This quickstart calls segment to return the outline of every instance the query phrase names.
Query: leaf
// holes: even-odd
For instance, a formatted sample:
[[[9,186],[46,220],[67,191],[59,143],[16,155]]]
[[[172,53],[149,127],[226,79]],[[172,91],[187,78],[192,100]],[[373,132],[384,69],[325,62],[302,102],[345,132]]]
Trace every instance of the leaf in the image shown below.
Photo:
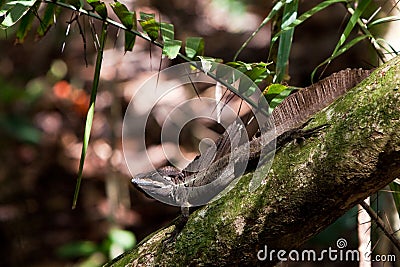
[[[129,11],[127,7],[123,4],[117,1],[114,1],[116,2],[110,4],[114,12],[117,16],[118,18],[121,22],[126,28],[130,29],[134,28],[134,27],[136,23],[136,13],[134,10],[133,12]]]
[[[250,67],[251,69],[244,72],[245,75],[254,83],[250,84],[249,83],[247,79],[241,79],[239,85],[239,91],[240,95],[252,96],[256,91],[257,92],[258,87],[255,86],[255,81],[261,82],[267,75],[262,75],[267,71],[266,67],[259,67],[259,66],[255,64],[251,64]]]
[[[242,61],[237,61],[235,62],[228,62],[227,65],[228,65],[244,73],[244,72],[248,71],[252,69],[251,63],[247,63]]]
[[[81,7],[82,9],[85,3],[84,0],[66,0],[66,4],[67,3],[73,6],[77,9],[79,10]]]
[[[370,4],[371,0],[360,0],[358,4],[356,9],[350,18],[350,19],[345,28],[345,29],[342,34],[339,41],[336,46],[332,54],[333,55],[336,53],[345,42],[346,41],[357,22],[357,21],[361,16],[368,6]]]
[[[166,23],[162,22],[161,25],[160,29],[161,33],[161,36],[164,42],[170,40],[174,40],[174,25],[169,23]]]
[[[12,1],[7,3],[3,6],[1,8],[0,12],[0,16],[3,16],[3,20],[0,25],[0,28],[5,29],[6,29],[12,26],[20,20],[29,10],[38,0],[19,0],[17,1]]]
[[[136,243],[136,238],[134,234],[132,234],[132,232],[115,228],[112,228],[109,233],[109,238],[113,244],[117,244],[121,246],[124,250],[131,249]]]
[[[368,38],[372,37],[368,35],[363,35],[355,38],[345,45],[339,49],[336,53],[332,55],[327,59],[323,62],[318,65],[313,71],[311,75],[311,80],[314,80],[314,77],[317,70],[322,66],[330,62],[335,58],[347,51],[356,44],[363,40],[367,38]]]
[[[389,42],[382,38],[377,38],[371,37],[370,43],[371,42],[373,42],[377,44],[385,53],[395,55],[395,56],[399,54],[399,50],[398,52]]]
[[[159,32],[160,27],[158,22],[156,22],[155,18],[155,14],[150,14],[142,12],[140,12],[140,18],[139,22],[142,27],[143,31],[149,36],[152,41],[154,41],[158,38]]]
[[[104,48],[107,35],[107,30],[108,24],[105,22],[103,22],[98,51],[97,52],[96,62],[90,100],[88,112],[87,113],[85,126],[83,139],[83,143],[82,147],[77,180],[74,194],[72,207],[73,209],[76,207],[78,196],[83,175],[83,171],[84,163],[88,146],[93,121],[95,104],[100,77],[100,73],[102,64]]]
[[[165,55],[170,59],[175,59],[177,56],[180,50],[182,43],[182,41],[178,40],[168,40],[164,42],[164,44],[162,52]]]
[[[294,21],[288,25],[281,25],[283,26],[280,32],[277,33],[271,40],[271,46],[275,43],[279,36],[283,34],[284,32],[292,29],[304,22],[318,12],[323,10],[331,5],[337,3],[346,2],[349,0],[325,0],[319,4],[309,10],[305,12]]]
[[[248,97],[254,94],[254,93],[258,91],[258,87],[255,86],[255,84],[249,84],[248,80],[244,79],[241,79],[239,83],[239,89],[238,87],[239,94],[241,97],[244,96]]]
[[[108,18],[107,17],[107,9],[105,3],[98,0],[87,0],[88,4],[104,19]]]
[[[241,52],[250,42],[261,29],[273,18],[284,5],[286,1],[287,0],[281,0],[276,3],[270,12],[267,16],[261,23],[259,26],[251,35],[242,45],[238,51],[236,53],[233,59],[235,62],[238,56]]]
[[[162,22],[160,28],[160,30],[161,36],[164,42],[163,50],[163,54],[167,56],[168,56],[169,59],[173,59],[177,57],[178,54],[182,44],[182,41],[178,40],[174,40],[174,25],[167,23]]]
[[[370,28],[377,25],[384,23],[395,22],[393,21],[398,21],[400,20],[400,16],[390,16],[388,17],[380,18],[373,21],[369,23],[368,22],[368,27]]]
[[[251,80],[257,84],[261,82],[264,79],[270,74],[269,70],[267,69],[268,63],[261,62],[257,63],[247,63],[240,61],[236,61],[232,62],[227,62],[226,65],[227,65],[234,68],[247,75]],[[236,77],[236,79],[238,78],[240,77]],[[234,80],[231,81],[234,82]]]
[[[246,71],[245,73],[251,80],[257,84],[261,82],[262,80],[266,78],[268,74],[268,70],[266,67],[254,66],[251,71]]]
[[[291,87],[287,87],[283,85],[279,84],[272,84],[271,86],[270,84],[268,91],[264,94],[266,98],[269,105],[269,110],[271,113],[273,109],[281,103],[282,103],[285,98],[293,91],[298,89],[299,88]]]
[[[137,36],[133,33],[128,31],[125,31],[124,35],[125,41],[125,46],[124,44],[125,49],[125,53],[127,51],[132,51],[135,43],[136,37]]]
[[[312,81],[316,72],[322,65],[329,64],[332,60],[345,52],[353,46],[359,42],[366,38],[370,38],[375,40],[373,36],[367,31],[369,33],[357,37],[352,40],[345,45],[344,44],[349,36],[354,27],[360,20],[360,18],[371,2],[371,0],[359,0],[357,7],[354,11],[341,36],[331,56],[323,62],[316,67],[313,71],[311,75]]]
[[[18,29],[16,33],[16,43],[20,43],[19,44],[23,43],[27,34],[31,28],[32,26],[33,21],[35,17],[34,10],[39,7],[40,3],[39,4],[35,4],[29,11],[28,13],[27,13],[21,18],[20,23]]]
[[[293,37],[294,29],[286,30],[280,37],[277,58],[275,74],[274,78],[274,82],[278,83],[282,82],[285,76],[287,69]],[[292,23],[296,19],[298,6],[298,0],[295,0],[285,5],[283,13],[281,28],[284,28]]]
[[[0,132],[5,132],[11,137],[21,141],[35,144],[39,143],[41,136],[41,132],[28,121],[24,117],[16,116],[6,116],[0,115]]]
[[[231,83],[228,79],[227,75],[231,74],[233,72],[228,68],[227,68],[223,65],[221,66],[217,66],[216,74],[216,78],[220,79],[227,80],[228,83]],[[232,62],[229,62],[225,64],[229,66],[231,66],[228,64]]]
[[[41,37],[45,35],[50,28],[54,23],[54,16],[59,12],[59,8],[57,8],[57,6],[51,3],[48,3],[46,7],[42,18],[40,22],[40,24],[37,30],[37,33],[39,37]]]
[[[117,16],[123,25],[129,30],[137,30],[136,12],[134,10],[133,12],[129,11],[125,5],[121,3],[116,1],[116,2],[110,4],[114,12]],[[134,44],[135,44],[136,36],[133,32],[125,31],[125,52],[128,51],[132,51]]]
[[[98,249],[97,244],[91,241],[76,241],[74,242],[68,243],[61,246],[57,251],[57,253],[60,257],[65,258],[87,257],[99,250]]]
[[[272,99],[288,88],[288,87],[282,84],[270,84],[263,92],[264,97],[265,97],[268,103],[270,103]]]
[[[191,59],[193,59],[197,56],[203,56],[204,52],[204,41],[202,37],[188,37],[186,40],[185,52],[187,56]]]

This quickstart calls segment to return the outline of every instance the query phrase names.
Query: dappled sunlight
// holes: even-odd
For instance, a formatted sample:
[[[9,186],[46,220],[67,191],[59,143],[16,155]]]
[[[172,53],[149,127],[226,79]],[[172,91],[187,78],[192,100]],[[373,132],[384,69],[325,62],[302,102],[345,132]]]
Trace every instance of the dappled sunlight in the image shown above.
[[[73,266],[83,263],[92,255],[99,255],[99,263],[109,260],[104,248],[111,245],[111,229],[125,229],[139,242],[156,229],[171,222],[179,213],[179,209],[150,199],[134,188],[131,183],[132,176],[172,164],[182,169],[198,155],[204,138],[214,143],[224,130],[221,125],[207,118],[192,119],[180,130],[177,140],[163,139],[159,136],[172,111],[179,113],[180,103],[193,99],[185,113],[201,114],[204,108],[202,98],[216,98],[216,86],[204,82],[181,85],[159,99],[151,99],[155,92],[169,89],[175,78],[158,76],[160,71],[186,61],[181,58],[169,59],[156,43],[137,37],[132,52],[125,52],[125,32],[109,24],[89,142],[84,163],[82,184],[76,209],[71,209],[82,151],[86,117],[89,108],[98,47],[95,40],[100,38],[101,21],[62,8],[54,26],[46,30],[46,36],[42,37],[35,29],[44,23],[44,1],[34,18],[33,31],[24,37],[18,28],[21,22],[14,28],[0,31],[0,237],[0,266]],[[181,53],[185,53],[187,36],[202,36],[205,42],[204,55],[217,58],[225,63],[231,61],[238,49],[260,24],[273,6],[269,1],[213,0],[180,1],[139,1],[127,0],[122,2],[131,10],[136,9],[138,20],[141,11],[155,14],[155,20],[174,24],[174,40],[182,40]],[[290,79],[290,84],[303,87],[310,84],[310,72],[328,56],[338,39],[347,10],[335,4],[329,12],[318,14],[296,30],[285,84]],[[269,48],[272,30],[268,22],[243,51],[237,60],[246,62],[269,62]],[[371,49],[366,42],[334,60],[325,71],[329,73],[349,67],[368,66],[375,63],[375,59],[368,59]],[[122,137],[123,119],[131,99],[135,99],[132,110],[143,117],[148,115],[144,132],[135,125],[131,126],[133,138]],[[235,112],[227,115],[231,121],[238,116],[245,118],[251,109],[239,97],[226,93],[222,97]],[[158,77],[157,85],[140,92],[141,88],[152,77]],[[300,10],[305,12],[319,1],[303,1]],[[79,252],[60,253],[64,245],[72,245]],[[387,32],[388,39],[398,39],[398,28]],[[107,10],[110,18],[121,23],[109,5]],[[243,221],[235,222],[236,230],[242,232]],[[213,108],[210,117],[221,111]],[[83,252],[88,248],[94,250],[93,254]],[[137,31],[143,32],[139,21]],[[1,25],[5,14],[0,14]],[[123,142],[130,150],[124,150]],[[66,36],[68,24],[71,28]],[[261,83],[262,90],[267,84]],[[39,16],[42,22],[35,21]]]

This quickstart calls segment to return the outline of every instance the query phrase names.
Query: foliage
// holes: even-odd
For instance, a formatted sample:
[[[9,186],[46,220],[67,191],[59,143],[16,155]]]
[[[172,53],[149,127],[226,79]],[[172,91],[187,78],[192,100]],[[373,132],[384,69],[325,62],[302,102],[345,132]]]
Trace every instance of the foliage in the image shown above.
[[[75,208],[76,206],[79,191],[83,173],[83,168],[90,136],[91,129],[93,121],[95,104],[97,93],[98,86],[100,78],[100,72],[102,64],[103,57],[103,53],[105,45],[107,35],[107,31],[108,23],[103,20],[103,23],[100,40],[99,42],[94,75],[90,100],[89,107],[87,114],[85,127],[83,144],[81,153],[81,157],[79,166],[78,177],[72,207]],[[106,16],[106,11],[104,4],[100,4],[99,1],[92,1],[92,5],[97,8],[99,13],[102,17]]]
[[[108,235],[100,244],[90,241],[75,241],[64,245],[57,250],[57,254],[61,257],[71,259],[81,258],[85,259],[78,265],[80,266],[99,266],[114,258],[123,252],[133,248],[136,243],[136,239],[134,235],[129,231],[114,228],[109,231]]]
[[[126,6],[117,1],[113,2],[115,3],[110,4],[114,12],[118,17],[121,22],[127,29],[132,30],[137,30],[137,26],[136,13],[135,11],[132,12],[128,10]],[[136,35],[128,31],[125,31],[125,51],[132,51],[136,39]]]

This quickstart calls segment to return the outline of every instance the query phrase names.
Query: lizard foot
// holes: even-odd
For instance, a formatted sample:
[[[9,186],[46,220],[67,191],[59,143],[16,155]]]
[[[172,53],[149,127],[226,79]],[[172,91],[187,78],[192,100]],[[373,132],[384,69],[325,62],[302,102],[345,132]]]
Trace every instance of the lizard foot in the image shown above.
[[[175,242],[178,236],[186,224],[188,220],[189,216],[189,208],[187,207],[182,207],[182,215],[178,218],[177,219],[175,223],[175,229],[171,232],[166,234],[166,240],[165,238],[162,242],[164,247],[165,247],[170,244]]]

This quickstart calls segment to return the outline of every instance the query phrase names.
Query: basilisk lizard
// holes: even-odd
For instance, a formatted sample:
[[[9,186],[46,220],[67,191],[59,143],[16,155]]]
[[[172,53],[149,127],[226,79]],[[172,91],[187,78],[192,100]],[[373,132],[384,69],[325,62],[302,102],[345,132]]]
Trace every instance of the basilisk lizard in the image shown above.
[[[132,183],[137,187],[156,196],[169,196],[178,199],[182,209],[182,221],[176,225],[176,229],[183,227],[187,220],[191,203],[188,203],[187,196],[177,189],[182,188],[196,188],[211,183],[226,173],[226,169],[230,169],[227,175],[235,175],[235,165],[244,163],[248,166],[247,170],[255,168],[260,160],[261,150],[276,143],[277,149],[287,142],[294,139],[309,136],[316,129],[303,130],[303,128],[314,114],[328,106],[335,100],[346,93],[350,89],[354,87],[369,75],[373,71],[358,69],[346,69],[333,74],[326,78],[289,96],[273,110],[271,117],[275,127],[247,143],[231,151],[237,144],[237,140],[240,136],[237,123],[232,123],[216,142],[216,152],[211,162],[207,162],[208,167],[196,172],[192,170],[204,161],[204,157],[209,159],[208,155],[198,157],[184,169],[180,170],[170,165],[151,172],[137,175],[132,179]],[[232,179],[228,179],[219,183],[216,190],[218,192],[229,184]],[[229,163],[233,156],[234,164]],[[248,154],[242,152],[249,148]]]

